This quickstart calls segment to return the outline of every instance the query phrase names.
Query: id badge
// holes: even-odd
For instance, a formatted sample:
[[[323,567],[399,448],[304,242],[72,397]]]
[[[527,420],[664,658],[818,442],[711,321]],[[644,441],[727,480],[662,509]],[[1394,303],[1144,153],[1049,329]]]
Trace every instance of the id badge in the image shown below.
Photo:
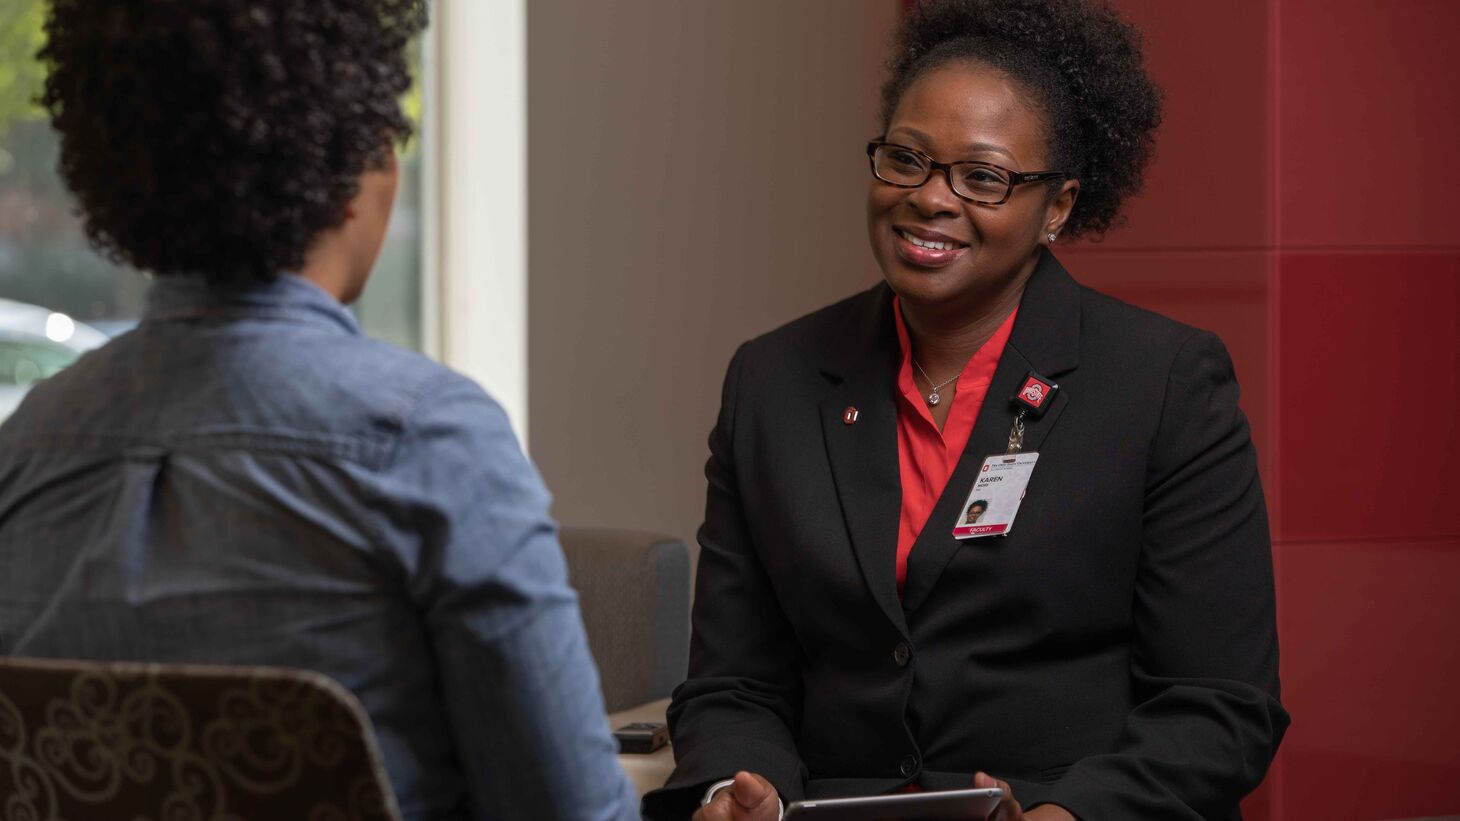
[[[965,539],[1006,534],[1010,532],[1038,458],[1038,452],[991,455],[985,459],[980,469],[979,475],[961,509],[953,530],[953,536],[958,539]]]

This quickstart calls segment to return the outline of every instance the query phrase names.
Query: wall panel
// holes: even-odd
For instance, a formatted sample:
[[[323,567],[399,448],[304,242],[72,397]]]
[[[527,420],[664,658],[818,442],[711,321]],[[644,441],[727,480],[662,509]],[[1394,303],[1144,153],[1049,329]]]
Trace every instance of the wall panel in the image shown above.
[[[1115,5],[1142,32],[1149,71],[1164,91],[1164,121],[1158,140],[1156,159],[1147,173],[1146,192],[1128,207],[1129,225],[1112,233],[1096,249],[1145,248],[1199,249],[1212,248],[1256,250],[1270,243],[1272,222],[1268,174],[1271,158],[1268,114],[1269,53],[1266,26],[1267,0],[1227,0],[1221,3],[1172,2],[1168,0],[1120,0]]]
[[[1460,388],[1460,253],[1284,253],[1280,262],[1279,366],[1280,469],[1284,506],[1280,540],[1389,539],[1460,535],[1460,519],[1456,518],[1455,454],[1460,453],[1460,426],[1456,425]]]
[[[844,0],[745,0],[677,3],[658,0],[534,0],[529,5],[530,412],[533,455],[557,498],[555,512],[565,523],[655,530],[692,540],[703,515],[706,438],[717,412],[725,369],[738,343],[871,285],[879,278],[866,240],[865,203],[868,179],[864,142],[875,133],[881,66],[898,10],[889,2],[847,4]]]
[[[1460,71],[1460,52],[1454,40],[1460,31],[1460,3],[1442,0],[1280,0],[1279,8],[1280,215],[1281,239],[1286,246],[1457,246],[1453,204],[1460,189],[1460,97],[1453,88]]]
[[[1369,819],[1436,816],[1459,810],[1460,761],[1455,753],[1460,731],[1460,703],[1454,684],[1460,677],[1460,643],[1455,640],[1454,626],[1460,622],[1460,597],[1455,596],[1455,580],[1460,577],[1460,537],[1440,540],[1313,543],[1281,546],[1279,586],[1283,655],[1284,701],[1296,711],[1296,720],[1285,741],[1281,817],[1285,819]]]
[[[1372,819],[1460,814],[1460,711],[1453,684],[1459,672],[1460,530],[1453,513],[1460,443],[1455,406],[1460,399],[1460,253],[1449,205],[1460,184],[1460,99],[1450,88],[1460,68],[1454,35],[1460,28],[1460,4],[1444,0],[1272,0],[1275,13],[1276,184],[1278,253],[1274,294],[1279,595],[1285,698],[1295,722],[1282,756],[1275,799],[1279,818]]]

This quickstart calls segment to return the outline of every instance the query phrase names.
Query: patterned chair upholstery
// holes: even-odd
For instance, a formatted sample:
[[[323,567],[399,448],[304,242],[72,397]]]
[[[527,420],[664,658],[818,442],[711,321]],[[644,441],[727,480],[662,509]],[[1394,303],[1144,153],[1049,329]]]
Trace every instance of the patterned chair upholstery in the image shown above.
[[[255,821],[400,821],[368,718],[353,695],[321,674],[284,669],[0,659],[0,819],[7,821]]]

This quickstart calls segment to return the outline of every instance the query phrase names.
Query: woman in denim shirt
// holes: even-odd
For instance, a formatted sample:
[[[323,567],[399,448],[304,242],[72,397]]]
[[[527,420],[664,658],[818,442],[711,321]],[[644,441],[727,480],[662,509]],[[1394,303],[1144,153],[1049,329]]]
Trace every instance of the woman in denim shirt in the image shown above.
[[[157,275],[141,325],[38,387],[0,431],[0,655],[295,666],[325,672],[356,693],[371,716],[405,818],[636,818],[634,792],[617,763],[596,676],[540,479],[520,450],[502,410],[471,381],[424,358],[365,337],[344,305],[359,297],[381,245],[398,177],[392,144],[412,131],[397,101],[411,84],[403,49],[426,23],[423,0],[216,0],[208,3],[55,1],[47,21],[45,104],[61,137],[61,172],[79,201],[88,237],[112,258]]]

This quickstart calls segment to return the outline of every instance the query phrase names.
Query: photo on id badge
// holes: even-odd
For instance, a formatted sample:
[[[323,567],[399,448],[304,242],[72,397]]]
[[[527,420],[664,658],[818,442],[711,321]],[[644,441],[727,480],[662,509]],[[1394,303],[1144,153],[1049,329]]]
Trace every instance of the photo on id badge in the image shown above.
[[[1008,534],[1011,530],[1038,457],[1038,453],[1017,453],[990,456],[985,461],[960,511],[953,530],[954,537],[960,539]]]

